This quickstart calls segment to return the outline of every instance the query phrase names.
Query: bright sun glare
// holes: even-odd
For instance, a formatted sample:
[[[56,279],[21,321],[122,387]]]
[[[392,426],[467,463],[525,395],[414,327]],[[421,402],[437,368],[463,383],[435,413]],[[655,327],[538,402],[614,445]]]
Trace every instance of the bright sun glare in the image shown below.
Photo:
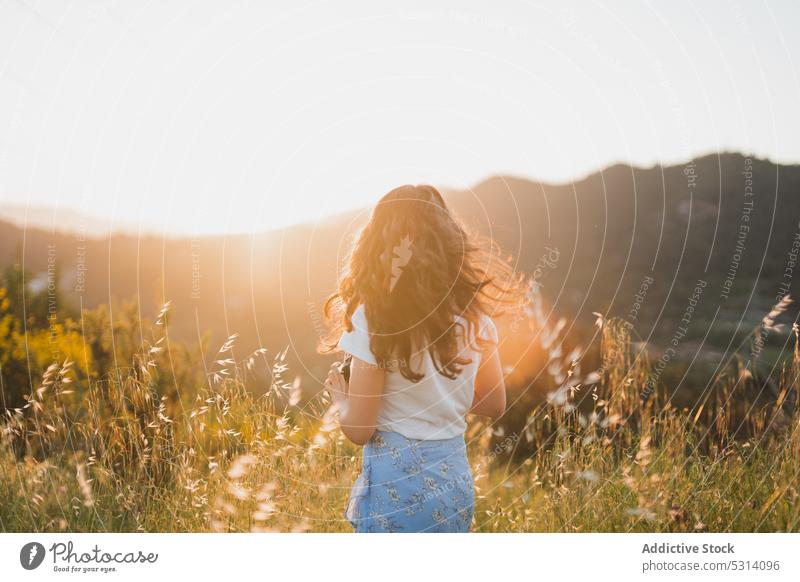
[[[43,2],[33,17],[25,4],[12,5],[0,29],[25,30],[25,36],[1,34],[0,61],[7,64],[0,77],[1,204],[27,204],[76,210],[107,221],[171,233],[193,234],[258,231],[309,220],[369,204],[398,183],[429,182],[442,187],[467,188],[492,174],[503,173],[563,182],[619,161],[642,165],[683,160],[710,151],[734,149],[794,162],[800,150],[800,127],[795,113],[798,76],[771,74],[769,86],[761,72],[772,67],[794,72],[799,42],[784,18],[766,6],[721,10],[716,6],[631,5],[619,13],[599,3],[559,6],[456,4],[451,8],[401,7],[389,2],[295,5],[281,9],[231,6],[222,19],[213,6],[138,4],[81,10],[56,2]],[[708,46],[701,56],[691,49],[700,40]],[[797,11],[793,5],[782,5],[781,12]]]

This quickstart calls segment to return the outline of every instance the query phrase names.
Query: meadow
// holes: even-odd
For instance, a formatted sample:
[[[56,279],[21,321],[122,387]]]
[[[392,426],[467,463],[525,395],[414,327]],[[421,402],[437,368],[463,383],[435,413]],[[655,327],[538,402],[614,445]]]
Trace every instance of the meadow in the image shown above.
[[[210,362],[169,338],[169,304],[150,323],[144,324],[134,308],[123,309],[112,321],[106,308],[82,314],[81,325],[66,323],[59,331],[60,360],[47,364],[46,353],[37,360],[43,369],[38,376],[30,358],[25,365],[34,385],[19,406],[7,406],[0,430],[0,531],[97,532],[350,532],[343,515],[347,495],[359,471],[360,451],[344,439],[324,394],[295,380],[284,352],[263,348],[237,358],[236,335],[229,337]],[[621,321],[598,319],[602,358],[601,370],[585,373],[574,356],[560,353],[560,332],[532,311],[529,316],[545,358],[541,371],[554,384],[545,401],[529,407],[517,429],[472,418],[466,435],[477,494],[473,532],[683,532],[730,531],[800,531],[800,417],[787,400],[800,372],[797,326],[791,332],[790,358],[774,374],[781,386],[777,400],[748,402],[737,390],[751,372],[742,368],[737,375],[721,374],[703,401],[680,410],[667,401],[665,387],[649,392],[652,366]],[[8,345],[25,340],[5,299],[0,314],[0,339]],[[11,393],[12,347],[1,367],[4,396]],[[49,346],[44,338],[28,332],[28,346]],[[754,337],[775,321],[768,314]],[[253,383],[265,385],[261,395],[254,397]]]

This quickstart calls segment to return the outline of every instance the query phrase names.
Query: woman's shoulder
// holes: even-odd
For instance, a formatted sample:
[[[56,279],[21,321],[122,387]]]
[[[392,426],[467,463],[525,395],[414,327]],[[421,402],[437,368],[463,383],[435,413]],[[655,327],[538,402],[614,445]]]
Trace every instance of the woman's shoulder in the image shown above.
[[[496,325],[492,317],[486,313],[481,313],[476,320],[470,320],[463,316],[456,316],[455,320],[457,328],[461,329],[462,337],[468,338],[467,344],[475,345],[475,339],[479,338],[484,341],[488,341],[496,344],[498,340],[498,334]]]
[[[483,339],[496,343],[498,340],[497,328],[493,319],[489,314],[482,313],[478,322],[478,335]]]
[[[343,351],[368,363],[373,364],[377,363],[376,359],[372,353],[370,347],[370,335],[364,305],[360,304],[354,311],[350,318],[352,329],[343,331],[342,335],[338,343],[338,348]]]
[[[362,330],[367,333],[369,332],[369,328],[364,304],[360,303],[356,308],[350,317],[353,328]]]

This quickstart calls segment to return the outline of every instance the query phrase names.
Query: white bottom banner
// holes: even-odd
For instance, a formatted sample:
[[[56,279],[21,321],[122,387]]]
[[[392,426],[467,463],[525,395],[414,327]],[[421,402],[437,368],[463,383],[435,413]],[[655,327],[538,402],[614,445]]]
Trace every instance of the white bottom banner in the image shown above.
[[[504,580],[513,576],[515,580],[657,580],[800,580],[800,534],[517,534],[423,535],[382,534],[370,535],[316,534],[25,534],[0,534],[0,569],[3,581],[30,580],[78,580],[87,578],[120,581],[195,576],[200,580],[237,577],[268,580],[406,580],[417,582],[436,580]]]

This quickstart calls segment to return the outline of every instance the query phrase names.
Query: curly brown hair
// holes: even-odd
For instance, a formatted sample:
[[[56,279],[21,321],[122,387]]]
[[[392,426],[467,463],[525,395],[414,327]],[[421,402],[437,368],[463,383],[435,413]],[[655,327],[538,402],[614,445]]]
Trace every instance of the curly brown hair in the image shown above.
[[[357,238],[336,292],[329,297],[324,306],[325,318],[333,325],[322,347],[324,353],[334,352],[343,332],[353,330],[351,317],[358,306],[363,303],[370,333],[370,348],[380,366],[397,369],[409,380],[417,382],[424,376],[410,365],[413,356],[428,350],[438,372],[453,380],[470,361],[459,357],[459,337],[470,337],[483,346],[485,341],[476,334],[481,315],[498,316],[510,305],[522,305],[526,300],[527,285],[522,276],[515,273],[508,258],[502,257],[497,246],[466,231],[451,213],[438,190],[430,185],[405,185],[390,191],[375,206],[370,219]],[[457,317],[471,329],[465,330]]]

